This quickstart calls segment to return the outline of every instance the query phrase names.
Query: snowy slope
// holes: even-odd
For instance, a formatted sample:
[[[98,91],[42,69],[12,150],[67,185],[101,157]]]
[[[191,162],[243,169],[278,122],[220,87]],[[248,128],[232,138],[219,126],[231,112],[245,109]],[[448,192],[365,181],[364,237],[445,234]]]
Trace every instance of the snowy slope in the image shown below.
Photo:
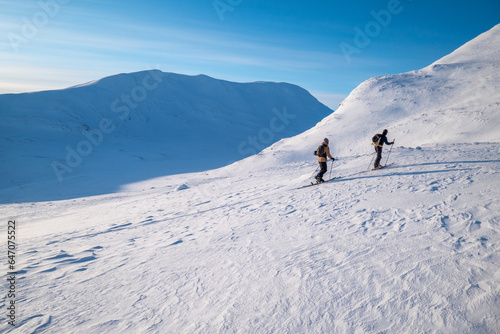
[[[289,137],[308,129],[332,112],[302,88],[291,84],[266,82],[236,83],[214,79],[203,75],[193,77],[154,70],[113,76],[83,85],[62,90],[23,94],[0,95],[1,169],[0,189],[5,190],[0,197],[7,197],[9,201],[46,200],[113,192],[122,184],[173,173],[199,171],[222,166],[256,153],[283,137]],[[27,194],[40,193],[44,188],[45,196],[41,198],[26,197]],[[22,194],[16,191],[20,186],[25,187]]]
[[[366,159],[355,159],[338,167],[334,173],[346,177],[335,183],[297,190],[295,180],[315,167],[295,165],[232,177],[221,170],[184,176],[172,176],[131,185],[119,193],[64,201],[3,205],[4,217],[16,218],[20,227],[17,232],[20,241],[18,330],[11,333],[395,333],[497,333],[500,325],[500,193],[497,181],[500,176],[500,150],[497,144],[458,144],[419,150],[401,149],[394,152],[393,159],[405,165],[375,173],[353,174],[366,167]],[[178,191],[177,186],[187,180],[190,189]],[[0,328],[10,330],[2,318]]]
[[[495,131],[499,99],[498,61],[487,56],[498,52],[498,26],[426,69],[430,78],[416,72],[368,80],[354,91],[339,110],[305,133],[279,142],[259,154],[223,168],[199,173],[167,176],[125,185],[116,193],[65,200],[0,205],[4,219],[17,219],[19,240],[18,271],[18,328],[11,329],[2,318],[0,330],[15,333],[401,333],[498,333],[500,326],[500,145]],[[334,163],[333,175],[343,177],[335,182],[302,189],[296,189],[309,182],[316,166],[312,152],[324,136],[330,136],[338,161]],[[378,171],[366,171],[371,157],[370,136],[386,127],[399,139],[389,158],[397,164]],[[457,77],[464,75],[474,82],[480,82],[480,71],[492,91],[475,99]],[[469,122],[466,130],[442,115]],[[384,123],[376,124],[377,115],[386,117]],[[0,307],[5,309],[6,296],[2,296]],[[405,122],[417,125],[407,130]],[[453,65],[458,58],[462,65]]]
[[[270,147],[269,150],[280,153],[255,157],[255,163],[265,166],[283,161],[287,162],[310,159],[311,153],[321,142],[323,137],[329,137],[336,156],[349,156],[370,153],[374,150],[369,144],[373,135],[385,129],[389,130],[388,140],[396,139],[396,146],[413,147],[432,144],[439,144],[485,142],[500,142],[500,59],[497,54],[500,49],[500,24],[424,69],[400,74],[369,79],[357,87],[342,103],[338,110],[312,129],[289,140],[283,141]]]

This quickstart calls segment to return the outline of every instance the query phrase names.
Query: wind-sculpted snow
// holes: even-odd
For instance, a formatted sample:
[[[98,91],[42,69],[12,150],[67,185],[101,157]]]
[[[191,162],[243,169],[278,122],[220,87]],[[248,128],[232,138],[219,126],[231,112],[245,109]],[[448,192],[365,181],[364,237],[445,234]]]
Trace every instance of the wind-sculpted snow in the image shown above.
[[[500,278],[498,274],[500,243],[500,191],[496,182],[500,176],[499,144],[455,144],[429,148],[396,150],[391,156],[395,166],[363,174],[370,156],[350,157],[334,164],[334,175],[343,177],[335,182],[298,190],[310,178],[315,162],[281,166],[255,172],[249,170],[237,173],[228,168],[202,173],[164,177],[131,185],[118,193],[65,201],[3,205],[4,215],[17,217],[21,227],[18,234],[23,242],[19,280],[21,302],[17,332],[64,333],[96,333],[109,332],[132,333],[380,333],[496,333],[500,325]],[[189,189],[177,191],[179,184],[189,184]]]

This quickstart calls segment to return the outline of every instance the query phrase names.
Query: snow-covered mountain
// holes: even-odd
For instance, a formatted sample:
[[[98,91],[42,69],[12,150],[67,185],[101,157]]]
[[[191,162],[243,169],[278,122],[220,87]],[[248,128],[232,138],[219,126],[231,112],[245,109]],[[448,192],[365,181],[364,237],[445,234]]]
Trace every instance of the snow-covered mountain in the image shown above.
[[[373,149],[370,144],[373,135],[385,129],[389,130],[389,140],[396,138],[396,145],[415,148],[424,145],[485,142],[500,142],[500,71],[500,63],[498,53],[500,49],[500,24],[446,56],[423,69],[395,75],[372,78],[359,85],[341,104],[337,111],[324,119],[320,124],[290,140],[280,142],[267,149],[276,153],[260,155],[252,159],[265,166],[274,164],[278,161],[290,162],[310,159],[311,153],[321,142],[322,138],[329,137],[336,154],[340,156],[350,156],[371,153]],[[270,159],[266,162],[261,160]]]
[[[10,333],[409,333],[498,333],[500,326],[500,144],[497,132],[500,97],[499,25],[428,67],[418,71],[368,80],[351,93],[339,110],[302,134],[278,142],[260,153],[222,168],[196,173],[166,176],[124,185],[114,193],[56,201],[0,204],[5,221],[16,219],[19,242],[16,282],[17,328],[12,328],[3,317],[0,330]],[[330,137],[336,159],[331,175],[342,177],[334,182],[306,188],[317,165],[312,152],[325,136]],[[393,165],[377,171],[367,171],[372,156],[371,135],[388,127],[390,138],[398,138],[389,158]],[[5,294],[0,298],[0,309],[8,306],[13,299]],[[0,232],[7,236],[5,223]],[[385,148],[383,162],[389,157]]]
[[[203,75],[187,76],[153,70],[143,72],[116,75],[83,85],[62,90],[23,94],[0,95],[1,175],[0,187],[9,201],[56,199],[116,191],[119,185],[173,173],[200,171],[223,166],[256,153],[283,137],[289,137],[307,130],[332,112],[302,88],[291,84],[266,82],[236,83],[214,79]],[[22,191],[27,195],[47,190],[44,198],[25,197],[15,191],[20,187],[34,187],[39,190]]]

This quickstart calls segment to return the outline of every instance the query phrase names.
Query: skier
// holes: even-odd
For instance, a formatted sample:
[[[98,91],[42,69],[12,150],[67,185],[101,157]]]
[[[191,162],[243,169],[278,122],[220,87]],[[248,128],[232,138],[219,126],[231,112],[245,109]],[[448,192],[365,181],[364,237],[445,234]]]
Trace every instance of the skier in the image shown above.
[[[395,141],[393,141],[389,143],[386,136],[387,136],[388,130],[384,129],[382,133],[383,134],[377,134],[373,137],[372,141],[372,145],[374,145],[377,156],[374,163],[374,169],[379,169],[383,167],[383,166],[379,165],[382,158],[382,148],[384,143],[388,145],[393,145]]]
[[[329,142],[328,138],[324,138],[324,140],[322,144],[318,147],[317,152],[320,171],[316,176],[315,179],[316,179],[318,183],[325,182],[325,180],[323,180],[323,176],[327,171],[327,161],[328,161],[327,157],[333,160],[332,161],[336,160],[331,156],[328,144],[329,144]]]

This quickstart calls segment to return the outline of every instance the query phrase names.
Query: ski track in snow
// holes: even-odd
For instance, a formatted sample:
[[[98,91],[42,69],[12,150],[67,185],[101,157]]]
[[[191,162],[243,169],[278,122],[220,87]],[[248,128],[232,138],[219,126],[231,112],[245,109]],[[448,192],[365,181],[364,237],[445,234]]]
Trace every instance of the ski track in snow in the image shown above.
[[[2,322],[2,331],[17,333],[139,333],[496,333],[500,327],[500,261],[499,256],[500,192],[497,185],[500,170],[499,145],[486,143],[435,146],[418,149],[395,147],[390,158],[398,164],[381,170],[363,173],[371,156],[337,159],[332,176],[344,176],[340,180],[310,188],[295,189],[307,183],[315,164],[288,165],[242,174],[232,172],[231,167],[209,172],[161,178],[131,185],[120,193],[63,201],[2,205],[3,216],[20,220],[19,238],[18,325],[14,331]],[[188,185],[188,189],[176,191],[180,183]],[[1,302],[4,310],[6,299],[3,295]]]

